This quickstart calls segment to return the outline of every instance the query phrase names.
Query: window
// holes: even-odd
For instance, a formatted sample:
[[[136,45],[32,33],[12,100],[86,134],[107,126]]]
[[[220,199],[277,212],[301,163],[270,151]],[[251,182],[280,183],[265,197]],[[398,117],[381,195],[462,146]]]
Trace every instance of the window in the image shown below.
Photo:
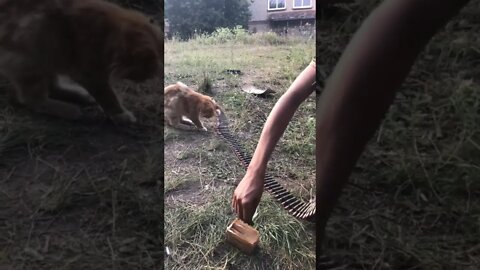
[[[287,0],[269,0],[268,10],[281,10],[286,9],[286,5],[285,1]]]
[[[293,0],[293,8],[310,8],[312,7],[312,3],[311,0]]]

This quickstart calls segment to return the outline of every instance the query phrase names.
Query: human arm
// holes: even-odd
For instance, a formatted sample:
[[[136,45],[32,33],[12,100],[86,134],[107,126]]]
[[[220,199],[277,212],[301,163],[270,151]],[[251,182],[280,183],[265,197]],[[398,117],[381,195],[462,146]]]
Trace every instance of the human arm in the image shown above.
[[[349,177],[355,164],[393,101],[395,94],[408,74],[416,58],[434,34],[468,2],[467,0],[386,0],[366,19],[344,52],[327,83],[317,108],[316,138],[317,234],[317,247],[321,247],[324,235],[324,230],[332,210],[340,195],[342,189]]]
[[[285,130],[298,107],[314,90],[313,84],[315,81],[316,68],[314,63],[312,63],[304,69],[294,81],[284,95],[282,95],[273,108],[264,126],[250,164],[245,175],[235,190],[233,196],[232,205],[239,218],[246,222],[251,223],[254,212],[259,203],[263,191],[264,179],[268,162],[275,147]]]

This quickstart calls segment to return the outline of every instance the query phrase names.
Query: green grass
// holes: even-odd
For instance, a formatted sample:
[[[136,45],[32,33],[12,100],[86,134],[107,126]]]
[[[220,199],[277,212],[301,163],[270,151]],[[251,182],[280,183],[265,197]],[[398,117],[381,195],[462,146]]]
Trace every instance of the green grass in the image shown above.
[[[184,132],[166,128],[165,133],[165,244],[172,253],[166,260],[166,269],[314,269],[315,255],[314,227],[296,220],[288,214],[266,192],[263,197],[255,224],[261,235],[261,247],[260,252],[249,257],[225,242],[224,232],[235,216],[232,212],[230,204],[234,189],[243,176],[245,171],[231,150],[214,133]],[[231,129],[249,152],[253,151],[266,118],[276,101],[286,90],[295,78],[309,63],[314,55],[314,40],[285,41],[274,45],[263,41],[263,37],[249,36],[250,42],[227,41],[207,42],[201,38],[187,42],[169,41],[165,47],[165,84],[181,81],[197,89],[207,75],[211,86],[210,94],[224,109],[230,121]],[[269,165],[270,172],[297,195],[309,200],[314,184],[314,157],[313,153],[315,100],[313,95],[301,107],[277,148]],[[252,84],[259,88],[271,88],[277,92],[274,96],[267,98],[256,97],[241,90],[242,86]],[[226,69],[241,69],[242,75],[225,74]],[[206,126],[211,132],[215,122],[207,119]]]

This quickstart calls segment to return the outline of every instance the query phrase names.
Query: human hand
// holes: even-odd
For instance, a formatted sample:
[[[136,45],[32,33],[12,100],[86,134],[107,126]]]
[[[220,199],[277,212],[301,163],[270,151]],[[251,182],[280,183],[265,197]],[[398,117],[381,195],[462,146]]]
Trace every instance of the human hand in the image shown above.
[[[234,192],[232,202],[232,206],[238,217],[242,220],[247,223],[252,224],[252,218],[259,203],[263,192],[264,182],[264,173],[253,173],[248,171],[244,177],[238,185]]]

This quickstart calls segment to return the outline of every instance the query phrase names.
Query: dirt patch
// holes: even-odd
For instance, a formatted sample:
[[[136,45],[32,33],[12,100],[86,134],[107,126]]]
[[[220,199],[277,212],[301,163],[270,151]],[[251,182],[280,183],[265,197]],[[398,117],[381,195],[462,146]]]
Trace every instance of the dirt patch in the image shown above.
[[[18,269],[102,269],[116,267],[126,269],[160,269],[163,253],[162,245],[163,209],[161,174],[163,162],[162,130],[158,102],[162,98],[156,90],[159,80],[153,80],[139,86],[126,83],[116,85],[126,104],[140,119],[140,124],[127,127],[116,127],[107,121],[97,108],[86,108],[87,120],[72,122],[36,115],[22,108],[9,106],[4,97],[0,97],[0,118],[5,119],[0,127],[0,251],[0,265],[6,265]]]

